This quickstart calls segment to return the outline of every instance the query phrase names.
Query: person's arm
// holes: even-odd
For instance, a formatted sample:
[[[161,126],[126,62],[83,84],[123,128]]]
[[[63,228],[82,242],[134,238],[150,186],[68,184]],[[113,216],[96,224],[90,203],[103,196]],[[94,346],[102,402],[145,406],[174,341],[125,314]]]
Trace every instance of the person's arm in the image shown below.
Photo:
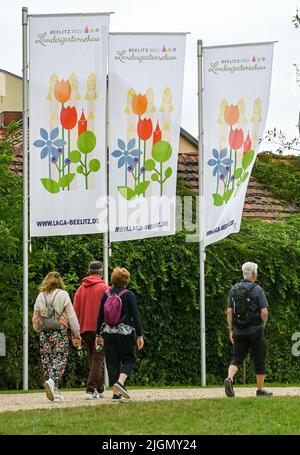
[[[40,322],[39,313],[39,311],[38,310],[34,310],[32,320],[33,329],[38,333],[42,330],[42,326]]]
[[[264,328],[268,319],[268,309],[267,307],[260,309],[261,317],[261,318],[263,322]]]
[[[99,308],[98,315],[97,319],[96,330],[95,347],[97,348],[97,346],[101,345],[105,342],[104,341],[101,335],[101,328],[104,321],[104,304],[107,298],[107,296],[105,292],[102,296]]]
[[[136,330],[137,338],[137,346],[139,350],[143,348],[144,344],[144,340],[143,336],[141,320],[140,315],[138,308],[135,294],[131,293],[130,294],[130,306],[134,324]]]
[[[33,329],[38,333],[42,330],[42,325],[40,321],[39,312],[38,302],[39,296],[38,296],[35,303],[34,308],[34,310],[32,320]]]
[[[78,320],[71,301],[69,296],[67,293],[66,304],[64,310],[67,316],[67,319],[71,329],[72,333],[72,341],[74,345],[78,345],[78,341],[75,340],[81,340],[80,332],[80,328]]]
[[[78,319],[80,319],[80,287],[76,292],[74,296],[74,298],[73,307]]]
[[[228,299],[227,318],[227,325],[228,327],[230,340],[232,344],[234,344],[233,331],[233,310],[232,305],[233,307],[232,298],[232,289],[234,288],[231,288],[228,295]]]
[[[268,309],[269,305],[265,294],[263,289],[260,287],[259,286],[258,293],[258,299],[261,317],[263,324],[264,328],[266,324],[266,323],[268,319]]]
[[[233,312],[232,308],[228,308],[227,311],[227,321],[229,333],[230,340],[232,344],[234,344],[233,333],[232,316]]]

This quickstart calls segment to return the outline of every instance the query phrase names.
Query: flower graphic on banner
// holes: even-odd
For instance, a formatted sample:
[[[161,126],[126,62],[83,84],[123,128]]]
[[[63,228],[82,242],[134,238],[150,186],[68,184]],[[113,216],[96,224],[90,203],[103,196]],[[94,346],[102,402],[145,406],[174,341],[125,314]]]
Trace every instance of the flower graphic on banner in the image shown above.
[[[88,178],[91,173],[99,171],[101,164],[98,159],[93,159],[88,162],[88,154],[92,152],[96,145],[96,138],[95,134],[91,131],[84,131],[78,138],[77,142],[78,150],[73,150],[70,154],[70,162],[77,164],[80,163],[76,170],[78,174],[82,174],[85,179],[85,189],[88,190]]]
[[[212,151],[213,158],[209,159],[207,165],[213,167],[213,177],[216,178],[216,192],[212,194],[213,200],[215,206],[221,206],[229,201],[232,197],[236,195],[240,187],[248,178],[250,173],[248,169],[253,161],[255,153],[251,148],[252,142],[248,131],[246,138],[243,128],[233,128],[234,125],[238,125],[240,121],[240,110],[238,104],[226,105],[224,112],[224,124],[227,124],[228,129],[227,140],[227,146],[219,151],[214,148]],[[227,155],[229,149],[229,158]]]
[[[61,152],[61,148],[67,143],[62,140],[57,138],[59,134],[59,129],[57,128],[53,129],[50,134],[44,129],[40,127],[40,134],[42,139],[37,139],[33,144],[35,147],[42,148],[40,158],[45,159],[48,155],[48,165],[49,179],[51,179],[51,162],[51,158],[58,159]]]
[[[117,187],[119,192],[126,200],[130,200],[136,197],[146,196],[146,192],[151,183],[158,183],[160,187],[160,195],[163,196],[164,182],[173,175],[171,165],[164,170],[164,165],[170,158],[172,154],[172,148],[169,142],[163,139],[162,131],[159,126],[159,121],[157,118],[155,132],[153,126],[155,120],[149,117],[148,104],[149,102],[146,94],[137,93],[134,89],[129,89],[132,93],[131,102],[131,112],[138,117],[136,125],[136,138],[132,138],[127,144],[123,139],[118,138],[118,148],[112,152],[112,156],[118,159],[117,164],[118,169],[124,168],[124,184]],[[147,94],[150,90],[154,97],[153,89],[148,89]],[[152,158],[149,159],[151,153]]]
[[[166,141],[159,141],[153,146],[152,151],[152,156],[154,159],[147,160],[145,164],[146,170],[155,172],[151,176],[151,180],[158,183],[160,186],[160,196],[164,195],[163,194],[163,186],[167,179],[171,177],[172,173],[172,168],[170,165],[163,173],[163,164],[171,158],[172,152],[172,148],[170,144]],[[159,169],[156,169],[156,162],[159,166]]]
[[[96,137],[93,132],[87,130],[87,122],[85,117],[83,108],[79,121],[76,107],[69,104],[66,107],[65,103],[70,103],[72,88],[69,80],[58,80],[57,77],[54,87],[54,96],[61,105],[60,116],[60,125],[51,130],[49,134],[45,128],[40,128],[41,139],[38,139],[33,142],[34,147],[41,148],[41,159],[45,159],[48,155],[48,178],[42,178],[40,179],[44,189],[53,194],[60,192],[60,190],[70,190],[70,186],[76,176],[76,172],[84,176],[84,188],[89,190],[89,178],[90,174],[99,171],[101,164],[99,160],[95,158],[88,160],[87,155],[94,151],[96,144]],[[71,151],[72,138],[76,138],[78,150]],[[71,172],[71,167],[73,163],[75,164],[79,163],[75,172]],[[65,131],[67,131],[67,142],[65,139]],[[65,149],[67,145],[67,157],[65,154]],[[57,139],[60,134],[61,129],[61,139]],[[71,77],[76,77],[73,72]],[[78,125],[78,129],[74,127]]]

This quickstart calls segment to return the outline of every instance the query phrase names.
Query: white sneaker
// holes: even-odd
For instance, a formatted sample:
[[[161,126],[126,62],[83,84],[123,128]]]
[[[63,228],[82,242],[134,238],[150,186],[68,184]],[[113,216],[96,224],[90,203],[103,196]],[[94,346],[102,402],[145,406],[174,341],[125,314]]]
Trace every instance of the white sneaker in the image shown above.
[[[104,393],[106,392],[106,388],[104,384],[103,386],[103,392],[100,393],[95,390],[94,395],[95,393],[95,398],[104,398]]]
[[[54,402],[64,403],[62,402],[64,402],[64,398],[60,393],[58,390],[54,392]]]
[[[54,401],[54,382],[52,378],[48,378],[50,379],[46,380],[44,384],[43,384],[46,391],[46,395],[47,397],[50,401]]]
[[[86,392],[85,399],[88,400],[92,400],[98,397],[95,396],[95,392]]]

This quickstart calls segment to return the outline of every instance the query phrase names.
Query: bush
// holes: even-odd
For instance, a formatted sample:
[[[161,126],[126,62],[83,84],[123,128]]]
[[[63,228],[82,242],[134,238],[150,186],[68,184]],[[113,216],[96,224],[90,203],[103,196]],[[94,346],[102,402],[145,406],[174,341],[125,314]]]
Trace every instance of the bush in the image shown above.
[[[241,264],[246,261],[256,261],[259,265],[259,282],[265,290],[270,304],[270,316],[266,331],[268,343],[268,363],[267,378],[272,381],[295,382],[300,376],[300,363],[297,358],[292,356],[292,334],[300,328],[300,305],[299,300],[300,278],[300,216],[292,216],[287,221],[272,224],[248,219],[243,220],[241,232],[208,247],[206,265],[206,326],[207,348],[207,375],[209,383],[222,383],[231,357],[231,346],[228,339],[226,318],[227,294],[231,286],[241,278]],[[173,236],[138,241],[113,243],[110,270],[117,266],[127,267],[132,273],[131,289],[137,294],[145,335],[145,347],[139,354],[138,365],[130,382],[142,385],[200,384],[199,248],[197,243],[187,243],[183,232]],[[22,196],[21,190],[22,181],[8,170],[9,157],[3,147],[0,157],[1,199],[0,287],[0,330],[5,333],[7,340],[7,357],[0,359],[0,389],[19,389],[22,385]],[[42,372],[38,347],[38,337],[33,331],[31,325],[32,310],[39,284],[49,270],[59,270],[72,297],[86,271],[89,260],[102,258],[102,235],[85,236],[56,237],[32,239],[30,259],[29,316],[30,388],[39,388],[42,381]],[[63,386],[84,386],[88,367],[86,359],[79,359],[75,350],[71,349]],[[247,362],[247,380],[254,381],[254,375],[252,365]]]

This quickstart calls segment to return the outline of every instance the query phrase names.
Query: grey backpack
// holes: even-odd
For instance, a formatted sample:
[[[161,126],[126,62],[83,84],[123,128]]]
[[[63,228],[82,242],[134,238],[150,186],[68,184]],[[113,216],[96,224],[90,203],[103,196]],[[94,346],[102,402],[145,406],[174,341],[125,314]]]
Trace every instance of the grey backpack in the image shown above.
[[[45,306],[40,312],[40,319],[42,326],[42,331],[47,331],[51,330],[60,329],[61,328],[61,324],[59,320],[64,310],[60,313],[55,309],[54,304],[56,298],[60,290],[57,290],[52,300],[52,302],[48,302],[48,301],[44,292],[43,295],[45,302]]]

